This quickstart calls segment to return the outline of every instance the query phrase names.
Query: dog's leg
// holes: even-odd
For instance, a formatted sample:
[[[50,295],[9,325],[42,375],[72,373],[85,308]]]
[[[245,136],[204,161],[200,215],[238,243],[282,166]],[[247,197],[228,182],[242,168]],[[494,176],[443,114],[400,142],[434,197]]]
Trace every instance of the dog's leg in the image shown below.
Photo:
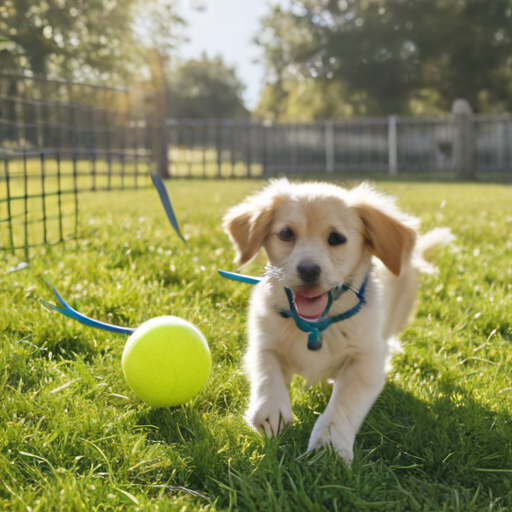
[[[280,360],[276,353],[270,350],[262,350],[257,353],[250,351],[246,357],[246,364],[251,384],[251,394],[249,407],[246,413],[245,417],[249,424],[256,430],[263,431],[270,437],[277,434],[287,424],[293,422],[293,417],[288,387],[291,380],[291,375],[285,376]]]
[[[356,434],[370,409],[382,390],[385,382],[385,365],[386,357],[384,341],[382,341],[382,354],[377,354],[373,352],[369,354],[360,354],[346,364],[335,379],[331,398],[323,414],[318,418],[311,435],[308,447],[308,452],[321,446],[331,444],[346,463],[350,465],[353,457],[353,446]]]

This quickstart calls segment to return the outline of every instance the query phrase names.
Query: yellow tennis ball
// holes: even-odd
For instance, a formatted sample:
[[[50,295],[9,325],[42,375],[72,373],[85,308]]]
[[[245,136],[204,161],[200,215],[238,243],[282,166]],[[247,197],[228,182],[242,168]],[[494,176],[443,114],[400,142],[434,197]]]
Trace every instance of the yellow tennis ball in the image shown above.
[[[180,318],[173,316],[163,316],[149,320],[137,328],[127,341],[122,358],[122,367],[127,382],[138,397],[154,408],[174,406],[186,403],[199,393],[206,381],[211,367],[211,357],[206,339],[194,325]]]

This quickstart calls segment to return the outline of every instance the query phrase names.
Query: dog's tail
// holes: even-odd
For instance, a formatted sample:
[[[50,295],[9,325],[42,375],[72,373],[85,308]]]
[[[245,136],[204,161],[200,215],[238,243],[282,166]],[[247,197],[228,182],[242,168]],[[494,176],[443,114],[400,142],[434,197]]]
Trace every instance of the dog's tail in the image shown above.
[[[436,228],[419,237],[414,250],[414,257],[417,268],[421,271],[427,273],[433,273],[437,270],[430,262],[431,258],[443,247],[448,245],[453,242],[456,238],[451,232],[449,228]]]
[[[435,273],[438,269],[429,261],[441,248],[453,242],[455,237],[448,228],[436,228],[418,237],[409,267],[399,276],[390,278],[391,274],[387,273],[387,286],[385,286],[386,299],[385,304],[385,318],[384,335],[387,340],[390,358],[395,353],[400,351],[400,343],[397,337],[407,324],[414,308],[417,284],[420,272],[431,274]],[[382,275],[385,280],[386,275]]]

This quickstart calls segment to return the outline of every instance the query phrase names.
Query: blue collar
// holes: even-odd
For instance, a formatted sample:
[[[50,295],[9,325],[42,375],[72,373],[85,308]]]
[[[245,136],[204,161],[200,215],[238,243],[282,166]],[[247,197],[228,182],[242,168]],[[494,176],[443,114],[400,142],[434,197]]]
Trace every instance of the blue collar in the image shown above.
[[[294,303],[292,291],[285,286],[285,290],[289,304],[290,310],[280,309],[279,312],[283,318],[292,318],[298,329],[309,334],[308,339],[308,349],[315,351],[320,349],[322,345],[321,332],[325,330],[333,323],[342,321],[350,318],[357,314],[361,309],[362,305],[366,303],[365,294],[369,276],[368,272],[359,290],[354,292],[359,301],[354,307],[343,313],[330,317],[329,318],[328,314],[334,301],[339,298],[342,294],[351,289],[349,285],[342,285],[329,291],[329,298],[327,306],[320,318],[316,321],[308,321],[302,318],[298,313]],[[219,270],[220,275],[225,278],[250,284],[256,284],[260,282],[261,278],[243,275]]]

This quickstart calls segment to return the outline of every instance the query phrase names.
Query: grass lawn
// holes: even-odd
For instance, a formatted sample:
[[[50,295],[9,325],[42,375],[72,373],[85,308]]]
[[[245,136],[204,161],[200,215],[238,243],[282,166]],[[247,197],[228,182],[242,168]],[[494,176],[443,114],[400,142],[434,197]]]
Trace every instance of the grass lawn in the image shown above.
[[[417,318],[402,336],[405,351],[396,357],[386,387],[356,437],[354,466],[349,470],[330,450],[320,450],[300,459],[315,421],[331,394],[328,386],[308,387],[296,378],[291,391],[296,422],[274,441],[262,438],[247,427],[242,418],[249,392],[240,364],[245,345],[245,318],[250,286],[223,280],[216,275],[216,268],[233,270],[233,251],[219,224],[223,212],[261,184],[254,181],[170,181],[173,202],[189,242],[188,250],[171,230],[154,190],[85,194],[80,199],[81,242],[35,252],[28,268],[7,274],[6,269],[18,261],[9,258],[1,262],[0,303],[0,509],[12,511],[106,511],[111,510],[186,511],[205,510],[278,511],[331,510],[452,511],[512,510],[512,187],[482,184],[382,183],[383,188],[397,195],[402,208],[421,217],[423,229],[448,225],[458,237],[453,247],[440,253],[438,274],[422,277]],[[213,361],[211,376],[202,392],[189,404],[175,408],[154,410],[138,401],[123,379],[120,361],[126,337],[89,329],[41,308],[37,297],[52,298],[37,278],[44,273],[77,310],[101,320],[131,327],[157,315],[173,314],[192,321],[209,340]],[[249,270],[257,274],[265,261],[262,256]]]

